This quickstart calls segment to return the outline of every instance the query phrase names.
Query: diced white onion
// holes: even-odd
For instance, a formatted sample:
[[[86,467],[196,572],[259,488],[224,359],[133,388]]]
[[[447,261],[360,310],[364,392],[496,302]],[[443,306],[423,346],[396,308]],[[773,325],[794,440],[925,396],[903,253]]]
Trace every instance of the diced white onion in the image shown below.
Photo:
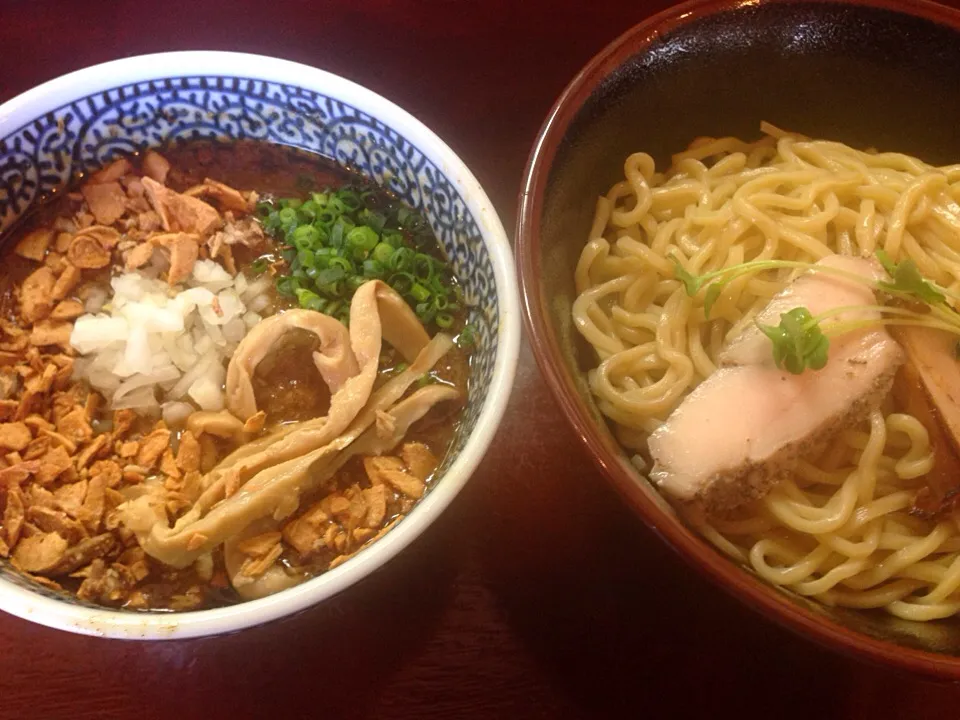
[[[114,318],[103,315],[84,315],[76,319],[71,336],[71,345],[82,354],[89,353],[114,343],[123,341],[129,336],[129,327],[127,321],[122,317]]]
[[[160,370],[147,374],[138,374],[122,382],[113,395],[113,402],[115,403],[123,399],[124,397],[141,388],[149,388],[162,382],[174,379],[179,375],[179,371],[170,365]]]
[[[150,373],[153,367],[153,357],[150,346],[147,327],[142,324],[132,324],[122,360],[114,369],[118,376],[125,377],[137,374],[145,375]]]
[[[142,276],[138,273],[125,273],[112,278],[111,285],[113,292],[115,298],[119,298],[136,301],[141,299],[146,289]]]
[[[246,289],[242,291],[238,289],[244,301],[248,303],[255,297],[264,295],[269,288],[272,280],[266,275],[262,275],[255,280],[249,283]]]
[[[192,275],[192,280],[197,284],[205,287],[213,292],[217,292],[233,284],[234,278],[228,274],[224,268],[213,260],[199,260],[195,263]]]
[[[188,416],[194,412],[195,408],[188,402],[165,402],[161,407],[163,421],[171,426],[178,426],[185,422]]]
[[[235,317],[223,326],[223,333],[224,337],[228,343],[239,343],[246,334],[248,328],[241,317]]]
[[[226,324],[235,318],[242,316],[246,309],[238,294],[233,289],[225,289],[218,294],[218,299],[221,312],[221,324]]]
[[[199,405],[202,410],[213,411],[218,411],[223,409],[224,405],[224,396],[221,389],[221,383],[213,380],[208,376],[203,376],[192,384],[188,392],[189,396]]]
[[[234,288],[238,294],[243,295],[247,289],[248,285],[248,281],[246,277],[243,273],[240,273],[236,276],[234,284]]]
[[[214,345],[222,347],[226,345],[226,342],[218,325],[203,320],[203,326],[207,335]]]
[[[141,387],[117,400],[113,400],[112,407],[115,409],[132,409],[144,412],[156,410],[158,406],[154,391],[151,387]]]
[[[264,295],[260,295],[254,297],[248,301],[247,306],[249,310],[256,313],[260,313],[268,306],[270,301],[268,297]]]
[[[186,394],[193,383],[200,377],[209,372],[213,372],[214,367],[219,361],[219,356],[215,351],[210,350],[199,359],[176,383],[167,394],[168,398],[176,400],[181,398]]]
[[[171,288],[157,278],[166,260],[157,252],[149,265],[140,271],[118,275],[111,279],[112,296],[99,289],[90,292],[85,307],[89,312],[75,320],[70,343],[80,354],[74,364],[74,376],[84,379],[107,397],[114,409],[127,408],[154,413],[162,411],[165,418],[180,419],[196,408],[187,398],[204,410],[223,409],[225,366],[248,331],[262,318],[245,303],[245,296],[253,297],[262,310],[259,296],[249,296],[251,289],[261,292],[267,287],[259,279],[251,284],[242,274],[233,278],[215,261],[198,260],[186,287]]]

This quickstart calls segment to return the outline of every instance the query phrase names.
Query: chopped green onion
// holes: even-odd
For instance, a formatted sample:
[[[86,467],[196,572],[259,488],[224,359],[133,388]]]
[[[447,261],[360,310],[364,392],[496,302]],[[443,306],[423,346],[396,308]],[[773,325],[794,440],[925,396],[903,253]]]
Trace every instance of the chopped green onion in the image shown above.
[[[390,260],[389,265],[391,269],[402,272],[409,273],[413,270],[413,266],[415,257],[415,253],[412,249],[403,247],[396,250]]]
[[[419,283],[414,283],[410,290],[410,293],[414,299],[421,303],[422,303],[429,299],[431,295],[430,291],[425,287]]]
[[[388,230],[384,229],[381,233],[381,237],[383,242],[394,248],[399,248],[403,246],[403,234],[396,230]]]
[[[354,255],[357,259],[364,259],[367,255],[378,243],[378,234],[371,228],[365,225],[352,228],[346,235],[346,246],[353,251]]]
[[[381,242],[375,246],[371,254],[372,259],[385,266],[389,265],[391,259],[395,252],[395,248],[386,242]]]
[[[301,225],[290,233],[289,240],[299,249],[312,249],[319,245],[320,238],[320,231],[315,227],[311,225]]]
[[[344,322],[349,322],[350,300],[357,289],[371,279],[382,279],[404,298],[423,323],[442,329],[452,328],[462,307],[462,295],[446,262],[433,256],[434,240],[428,224],[418,213],[369,186],[358,185],[305,193],[305,198],[269,198],[256,206],[264,229],[286,245],[278,253],[288,265],[287,273],[275,279],[278,292],[287,297],[295,297],[301,307],[323,312]],[[262,272],[268,269],[270,258],[264,258],[251,264],[251,271]],[[470,328],[465,328],[457,339],[461,344],[471,340]]]
[[[332,248],[324,247],[319,247],[314,251],[315,265],[322,268],[328,266],[332,258],[337,256]]]
[[[312,291],[304,288],[298,288],[295,292],[297,298],[301,306],[305,307],[308,301],[314,298],[319,299],[318,295]]]
[[[461,331],[456,340],[456,343],[462,350],[473,346],[476,340],[476,328],[471,324],[467,324]]]
[[[434,276],[434,266],[430,257],[422,253],[417,253],[414,258],[414,274],[421,280],[427,280]]]
[[[358,221],[364,225],[369,227],[378,234],[382,231],[386,221],[386,219],[381,213],[368,209],[370,208],[365,208],[358,213]]]
[[[346,277],[346,271],[341,265],[332,265],[332,266],[318,272],[316,278],[315,278],[317,285],[329,285],[338,282]]]
[[[412,275],[408,273],[396,273],[390,277],[388,284],[401,295],[405,295],[409,293],[415,281]]]
[[[419,303],[415,306],[415,312],[420,320],[424,323],[428,323],[433,320],[436,313],[431,304],[427,302]]]
[[[329,258],[328,267],[341,267],[346,273],[351,274],[355,273],[355,268],[352,262],[348,258],[341,256],[333,256]]]
[[[317,214],[315,220],[316,225],[324,227],[329,227],[334,223],[338,216],[333,210],[328,209],[324,209]]]
[[[276,286],[278,293],[284,296],[292,297],[295,296],[295,291],[299,288],[299,284],[295,278],[287,276],[282,276],[276,279]]]
[[[308,221],[313,221],[315,218],[317,213],[320,209],[312,199],[303,203],[298,209],[298,215]]]
[[[344,226],[342,222],[342,216],[336,220],[332,226],[330,234],[330,245],[335,248],[339,248],[343,245]]]
[[[382,264],[373,259],[368,259],[363,262],[363,273],[366,278],[379,278],[383,275],[384,269]]]
[[[337,194],[336,198],[341,206],[347,212],[356,212],[362,205],[361,199],[357,193],[351,190],[343,189]]]

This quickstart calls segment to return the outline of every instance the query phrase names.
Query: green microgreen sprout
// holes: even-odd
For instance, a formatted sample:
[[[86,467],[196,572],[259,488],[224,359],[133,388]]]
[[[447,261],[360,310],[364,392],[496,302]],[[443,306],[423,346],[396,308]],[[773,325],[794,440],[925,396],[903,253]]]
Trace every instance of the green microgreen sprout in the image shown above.
[[[709,319],[712,310],[724,287],[736,278],[766,270],[785,269],[822,272],[866,285],[893,298],[924,306],[923,311],[887,305],[869,305],[835,308],[814,317],[806,307],[796,307],[782,314],[778,325],[757,324],[758,328],[771,340],[775,365],[797,375],[807,369],[817,370],[823,368],[828,360],[829,337],[876,325],[913,325],[945,330],[960,335],[960,315],[947,301],[960,301],[960,295],[924,277],[915,262],[908,258],[896,264],[884,250],[876,250],[877,258],[891,280],[874,280],[866,276],[830,266],[817,266],[813,263],[796,261],[768,260],[752,261],[696,275],[685,269],[677,257],[673,257],[675,279],[681,282],[688,296],[693,297],[706,287],[703,302],[704,316]],[[821,328],[821,320],[852,311],[871,311],[870,317],[833,323]],[[960,358],[960,342],[956,351]]]
[[[901,293],[912,296],[929,305],[935,305],[945,303],[946,295],[932,283],[923,277],[914,261],[909,258],[897,264],[893,262],[889,255],[881,249],[876,251],[876,255],[881,264],[893,280],[893,282],[880,281],[879,286],[890,293]]]
[[[812,317],[808,309],[804,307],[797,307],[781,314],[780,321],[776,326],[757,323],[757,327],[772,341],[775,366],[795,374],[800,374],[808,368],[814,370],[822,369],[826,365],[828,358],[829,340],[822,330],[818,321]]]

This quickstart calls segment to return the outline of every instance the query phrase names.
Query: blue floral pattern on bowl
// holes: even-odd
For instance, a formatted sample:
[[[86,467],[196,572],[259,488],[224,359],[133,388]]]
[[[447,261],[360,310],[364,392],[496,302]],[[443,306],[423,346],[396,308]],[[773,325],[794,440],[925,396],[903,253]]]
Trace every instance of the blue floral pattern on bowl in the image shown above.
[[[477,423],[493,374],[498,345],[498,299],[493,266],[476,221],[453,183],[418,148],[384,122],[334,98],[294,86],[239,77],[201,76],[163,79],[120,86],[70,102],[0,138],[0,230],[8,229],[36,202],[64,189],[76,175],[94,170],[115,157],[178,139],[253,139],[291,146],[327,156],[369,177],[424,214],[450,259],[471,309],[469,321],[477,328],[477,341],[471,360],[470,396],[456,439],[440,469],[441,474],[460,452]],[[63,596],[41,587],[0,562],[0,574],[7,580],[62,600]]]

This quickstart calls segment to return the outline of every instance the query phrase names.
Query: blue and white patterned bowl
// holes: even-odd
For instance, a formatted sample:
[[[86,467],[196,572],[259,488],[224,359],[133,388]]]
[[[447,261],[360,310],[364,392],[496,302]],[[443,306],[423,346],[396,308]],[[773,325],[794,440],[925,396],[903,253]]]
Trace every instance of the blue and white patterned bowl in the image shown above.
[[[470,396],[461,431],[442,468],[442,478],[412,512],[387,535],[338,568],[301,585],[268,598],[219,609],[174,614],[110,611],[43,589],[0,562],[0,609],[20,617],[74,632],[120,638],[159,639],[188,637],[228,632],[294,613],[341,591],[386,562],[419,535],[455,497],[482,458],[493,437],[509,397],[517,361],[520,335],[518,296],[509,242],[490,200],[461,160],[433,133],[412,116],[373,92],[329,73],[287,61],[237,53],[185,52],[150,55],[115,61],[71,73],[33,89],[0,106],[0,229],[6,229],[40,197],[64,187],[76,173],[92,170],[120,154],[162,144],[172,138],[256,139],[318,152],[358,169],[424,213],[445,249],[473,307],[470,320],[478,327],[478,344],[473,357]]]

